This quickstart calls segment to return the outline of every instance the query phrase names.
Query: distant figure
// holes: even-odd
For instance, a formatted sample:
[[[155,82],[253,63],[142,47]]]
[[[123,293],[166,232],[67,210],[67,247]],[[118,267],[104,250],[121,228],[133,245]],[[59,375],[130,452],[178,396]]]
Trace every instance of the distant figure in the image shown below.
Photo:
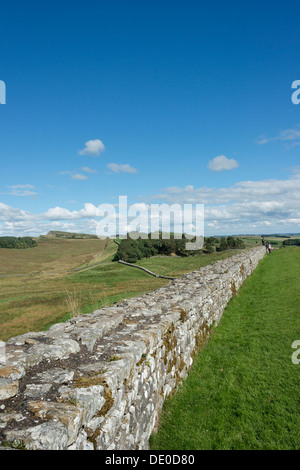
[[[266,246],[266,249],[267,253],[271,253],[271,245],[268,241],[265,246]]]
[[[263,247],[265,245],[265,241],[263,236],[262,238],[262,243]]]

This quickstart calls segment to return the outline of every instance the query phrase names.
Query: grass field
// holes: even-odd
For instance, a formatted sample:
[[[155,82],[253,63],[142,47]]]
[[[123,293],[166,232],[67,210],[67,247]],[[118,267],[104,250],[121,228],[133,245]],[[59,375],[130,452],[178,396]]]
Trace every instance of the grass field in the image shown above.
[[[252,276],[248,278],[237,296],[230,301],[219,324],[214,330],[205,348],[198,354],[188,377],[174,396],[165,403],[158,433],[151,436],[151,450],[257,450],[268,449],[287,450],[300,448],[300,415],[299,411],[300,399],[300,366],[292,363],[292,343],[296,340],[300,340],[300,314],[299,310],[300,298],[299,284],[300,260],[300,248],[292,247],[276,251],[264,258]]]
[[[78,266],[93,261],[99,253],[102,253],[106,245],[106,240],[94,239],[86,240],[82,239],[76,240],[43,238],[45,239],[37,239],[38,247],[27,249],[9,249],[1,248],[0,253],[0,275],[31,274],[39,274],[46,273],[50,275],[60,274]]]
[[[104,240],[86,240],[45,238],[37,240],[38,247],[24,250],[8,249],[0,249],[0,339],[5,341],[11,337],[31,331],[44,330],[54,323],[66,320],[79,313],[88,313],[117,301],[157,289],[169,281],[156,278],[136,269],[111,262],[117,246],[112,240],[108,243]],[[154,273],[176,277],[217,260],[236,254],[236,250],[208,255],[199,255],[186,258],[176,257],[155,257],[137,262]],[[248,247],[255,246],[256,241],[251,240],[246,243]]]
[[[42,330],[48,323],[61,319],[70,309],[67,301],[69,284],[64,280],[69,276],[73,269],[95,263],[110,257],[115,250],[113,242],[108,245],[105,240],[69,240],[45,238],[37,240],[38,246],[34,248],[22,250],[14,249],[0,249],[0,323],[1,327],[0,340],[6,340],[11,337],[25,332]],[[90,302],[92,292],[87,291],[82,301]]]

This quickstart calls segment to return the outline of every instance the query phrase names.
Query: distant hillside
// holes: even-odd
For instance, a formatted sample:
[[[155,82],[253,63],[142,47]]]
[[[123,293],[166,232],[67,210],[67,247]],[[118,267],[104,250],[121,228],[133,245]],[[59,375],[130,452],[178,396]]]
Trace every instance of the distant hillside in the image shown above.
[[[96,239],[98,238],[97,235],[86,234],[76,233],[67,232],[59,231],[49,231],[47,235],[46,235],[42,237],[53,238],[73,239]]]

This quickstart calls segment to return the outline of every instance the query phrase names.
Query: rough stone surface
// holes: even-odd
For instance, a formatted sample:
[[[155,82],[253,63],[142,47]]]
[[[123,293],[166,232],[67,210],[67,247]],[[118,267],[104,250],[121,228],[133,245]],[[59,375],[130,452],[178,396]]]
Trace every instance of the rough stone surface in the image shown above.
[[[132,450],[147,449],[149,438],[155,427],[164,401],[187,375],[195,355],[209,336],[211,325],[218,324],[229,299],[237,294],[240,286],[254,270],[265,253],[264,247],[258,247],[184,275],[156,291],[118,303],[111,307],[73,318],[65,323],[52,326],[47,332],[25,334],[11,339],[5,343],[5,362],[0,363],[0,449],[59,450]]]

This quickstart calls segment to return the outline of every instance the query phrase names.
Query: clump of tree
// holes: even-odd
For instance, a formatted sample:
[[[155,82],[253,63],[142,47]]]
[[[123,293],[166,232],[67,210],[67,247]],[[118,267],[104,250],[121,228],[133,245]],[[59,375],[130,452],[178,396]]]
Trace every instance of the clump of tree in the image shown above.
[[[214,252],[216,247],[217,242],[218,244],[218,239],[215,237],[205,237],[204,240],[204,247],[203,245],[204,251],[205,253],[210,254]]]
[[[244,249],[245,245],[242,239],[241,239],[237,237],[230,236],[226,237],[208,237],[204,239],[204,249],[203,251],[208,254],[210,254],[214,252],[215,251],[220,252],[232,249]]]
[[[36,241],[30,237],[19,237],[3,236],[5,237],[0,237],[0,248],[24,249],[29,248],[36,247],[37,245]]]
[[[163,239],[160,233],[158,239],[147,238],[141,238],[133,239],[127,238],[120,241],[118,249],[113,261],[117,261],[121,260],[126,262],[133,263],[140,259],[147,258],[158,255],[163,255],[168,256],[174,254],[178,256],[188,256],[195,253],[186,250],[186,244],[188,240],[183,235],[181,239],[175,239],[173,234],[170,234],[170,239]]]
[[[284,240],[282,244],[284,245],[282,246],[300,246],[300,239],[286,239],[288,240]]]
[[[220,240],[219,244],[216,248],[216,251],[220,252],[225,251],[231,249],[244,249],[245,245],[242,239],[241,239],[237,237],[230,236],[226,237],[222,237]]]
[[[120,241],[117,252],[113,260],[113,261],[117,261],[121,260],[130,263],[134,263],[138,260],[158,255],[163,255],[168,256],[172,255],[183,256],[193,256],[200,253],[209,254],[215,251],[223,251],[229,249],[233,249],[246,248],[242,240],[238,238],[230,237],[224,238],[208,237],[204,239],[204,245],[202,250],[186,250],[186,242],[194,242],[196,239],[189,240],[183,235],[181,239],[176,239],[172,233],[169,239],[163,239],[160,233],[158,239],[153,239],[149,237],[146,239],[141,237],[134,239],[127,238]]]

